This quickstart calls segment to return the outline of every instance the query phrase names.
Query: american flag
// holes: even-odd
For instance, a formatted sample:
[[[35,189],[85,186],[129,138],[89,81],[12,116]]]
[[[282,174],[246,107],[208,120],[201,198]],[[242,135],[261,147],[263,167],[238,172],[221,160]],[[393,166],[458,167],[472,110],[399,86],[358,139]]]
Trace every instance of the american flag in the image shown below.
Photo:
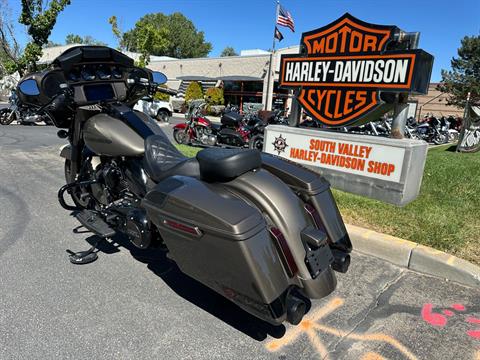
[[[292,32],[295,32],[294,27],[294,21],[290,13],[284,8],[280,5],[279,6],[277,21],[277,25],[284,26],[290,28]]]

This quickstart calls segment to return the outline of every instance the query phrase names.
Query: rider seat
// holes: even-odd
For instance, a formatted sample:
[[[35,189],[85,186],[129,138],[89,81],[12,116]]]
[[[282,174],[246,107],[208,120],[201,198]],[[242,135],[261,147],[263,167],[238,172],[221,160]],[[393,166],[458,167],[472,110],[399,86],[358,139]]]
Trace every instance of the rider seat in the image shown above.
[[[196,157],[200,167],[200,174],[202,179],[208,181],[229,181],[247,172],[261,167],[262,162],[260,152],[257,150],[235,149],[213,148],[208,148],[199,152]]]
[[[147,172],[154,181],[158,182],[170,176],[179,175],[188,176],[198,178],[200,177],[200,173],[198,161],[194,158],[186,158],[169,140],[165,134],[156,134],[148,137],[145,141],[145,148],[144,165]]]

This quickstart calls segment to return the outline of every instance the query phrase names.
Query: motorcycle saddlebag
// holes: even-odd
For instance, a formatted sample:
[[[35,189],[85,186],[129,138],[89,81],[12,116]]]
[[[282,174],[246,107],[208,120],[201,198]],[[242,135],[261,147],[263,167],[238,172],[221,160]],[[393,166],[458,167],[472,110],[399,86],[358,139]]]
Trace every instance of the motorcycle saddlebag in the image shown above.
[[[231,111],[224,114],[223,115],[221,118],[221,123],[226,126],[238,126],[238,125],[243,118],[244,117],[236,112]]]
[[[284,320],[285,314],[282,304],[289,287],[289,279],[283,267],[264,219],[260,212],[243,201],[225,193],[221,196],[218,191],[212,191],[209,186],[194,178],[181,176],[172,176],[162,181],[146,195],[142,203],[149,217],[157,227],[162,238],[168,247],[170,256],[183,272],[231,300],[244,309],[267,321],[277,324]]]

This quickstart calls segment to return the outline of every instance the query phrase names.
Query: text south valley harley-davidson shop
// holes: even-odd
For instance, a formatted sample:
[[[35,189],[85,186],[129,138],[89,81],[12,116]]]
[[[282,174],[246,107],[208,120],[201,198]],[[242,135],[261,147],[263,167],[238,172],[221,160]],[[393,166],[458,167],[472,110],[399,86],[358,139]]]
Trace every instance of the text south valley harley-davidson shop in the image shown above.
[[[289,134],[286,136],[275,137],[272,142],[269,137],[266,140],[267,152],[274,151],[278,155],[303,164],[317,166],[350,173],[397,182],[399,181],[403,165],[404,149],[392,147],[388,147],[378,144],[358,143],[351,141],[332,140],[325,138],[311,137],[307,137],[295,134]]]

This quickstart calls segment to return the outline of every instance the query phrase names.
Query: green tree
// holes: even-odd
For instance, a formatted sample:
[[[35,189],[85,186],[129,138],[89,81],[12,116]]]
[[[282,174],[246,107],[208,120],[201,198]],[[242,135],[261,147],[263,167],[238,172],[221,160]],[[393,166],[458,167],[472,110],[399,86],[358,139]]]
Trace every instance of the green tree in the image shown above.
[[[224,48],[220,55],[222,57],[234,56],[238,56],[238,54],[233,47],[228,46]]]
[[[136,35],[134,39],[135,49],[140,53],[140,57],[138,61],[138,66],[144,67],[149,64],[150,59],[150,55],[163,50],[164,51],[167,49],[168,43],[167,37],[168,31],[165,27],[157,28],[153,24],[145,23],[137,24],[136,25]]]
[[[42,46],[48,43],[48,39],[55,24],[59,13],[63,11],[66,6],[70,4],[70,0],[51,0],[44,5],[43,0],[21,0],[22,8],[22,12],[18,21],[27,27],[27,32],[30,37],[30,40],[15,65],[20,74],[23,75],[26,69],[29,68],[35,72],[37,68],[37,62],[42,54]]]
[[[122,43],[123,33],[119,27],[117,17],[114,15],[108,19],[108,21],[112,28],[112,32],[115,37],[117,40],[118,44],[117,49],[120,50],[124,50],[124,47]]]
[[[187,18],[182,14],[177,12],[170,15],[159,13],[148,14],[142,17],[130,31],[124,33],[120,45],[130,51],[142,52],[142,48],[138,46],[144,42],[146,29],[154,29],[162,33],[161,35],[165,42],[156,44],[151,44],[151,55],[161,56],[161,55],[179,58],[183,58],[202,57],[208,55],[212,48],[211,43],[205,41],[204,33],[197,30],[192,21]]]
[[[0,75],[9,74],[16,72],[18,60],[20,56],[20,47],[17,41],[13,23],[11,16],[11,11],[7,0],[0,0]]]
[[[201,86],[199,82],[194,81],[189,84],[189,85],[186,90],[185,95],[185,101],[187,102],[192,100],[201,99],[203,98],[203,91]]]
[[[83,37],[79,35],[75,34],[68,34],[65,39],[65,44],[74,44],[95,45],[99,45],[106,46],[106,43],[99,41],[95,39],[91,36],[87,35]]]
[[[68,45],[69,44],[82,44],[83,42],[83,38],[80,36],[76,34],[68,34],[65,39],[65,43]]]
[[[46,44],[44,44],[43,48],[47,48],[59,46],[63,45],[61,43],[57,43],[53,41],[49,40]]]
[[[461,41],[461,45],[458,51],[458,57],[451,60],[451,65],[452,71],[442,70],[442,80],[438,87],[439,90],[450,95],[447,99],[448,104],[464,107],[468,93],[471,92],[471,104],[480,104],[480,35],[476,36],[465,36]]]

